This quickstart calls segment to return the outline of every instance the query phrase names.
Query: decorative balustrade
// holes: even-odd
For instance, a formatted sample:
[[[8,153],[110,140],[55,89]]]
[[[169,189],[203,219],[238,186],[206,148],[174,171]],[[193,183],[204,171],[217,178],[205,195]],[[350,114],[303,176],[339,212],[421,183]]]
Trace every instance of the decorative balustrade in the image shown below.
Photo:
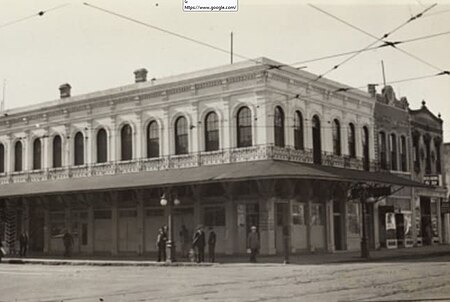
[[[199,165],[198,157],[197,154],[185,154],[183,155],[170,156],[169,159],[169,168],[177,169],[178,168],[182,168],[195,167]]]
[[[110,175],[114,175],[116,172],[116,168],[114,164],[115,163],[109,162],[105,163],[101,163],[95,164],[91,166],[91,175],[94,176]]]
[[[45,169],[32,171],[5,173],[0,174],[0,184],[31,182],[36,182],[48,180],[58,180],[62,179],[95,176],[135,173],[142,171],[155,171],[213,165],[261,160],[276,160],[297,162],[304,163],[313,163],[313,153],[311,149],[298,150],[287,147],[286,148],[269,145],[260,145],[250,147],[229,149],[207,152],[192,153],[183,155],[167,156],[156,158],[149,158],[126,161],[101,163],[78,166]],[[322,157],[322,165],[351,169],[362,170],[363,166],[362,158],[351,158],[347,156],[337,156],[329,152],[323,152]],[[370,162],[371,170],[374,170],[376,162]]]
[[[16,183],[23,183],[29,181],[29,173],[25,172],[13,172],[11,176],[11,182]]]

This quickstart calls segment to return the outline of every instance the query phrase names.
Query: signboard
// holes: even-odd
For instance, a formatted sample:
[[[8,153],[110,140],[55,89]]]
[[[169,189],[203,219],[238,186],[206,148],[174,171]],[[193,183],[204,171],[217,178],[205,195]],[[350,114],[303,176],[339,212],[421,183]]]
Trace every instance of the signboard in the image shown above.
[[[246,209],[245,204],[238,204],[237,207],[237,225],[240,226],[245,226],[246,218]]]
[[[442,203],[441,204],[441,214],[446,214],[450,213],[450,203],[448,202],[444,202]]]
[[[440,186],[441,180],[440,182],[441,176],[442,175],[424,175],[423,180],[426,185],[433,186]]]

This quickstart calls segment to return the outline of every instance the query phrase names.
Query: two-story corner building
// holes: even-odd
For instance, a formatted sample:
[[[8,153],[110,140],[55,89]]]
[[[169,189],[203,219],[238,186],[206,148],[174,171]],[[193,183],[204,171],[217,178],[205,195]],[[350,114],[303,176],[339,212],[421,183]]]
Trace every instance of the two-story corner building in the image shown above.
[[[386,86],[382,89],[381,94],[377,94],[374,85],[369,85],[369,92],[376,100],[375,110],[374,114],[375,118],[375,128],[377,133],[376,140],[376,152],[380,170],[390,172],[411,180],[411,132],[409,110],[407,99],[403,96],[400,100],[396,98],[393,88],[390,86]],[[379,242],[375,243],[383,247],[394,248],[398,246],[407,247],[412,247],[416,241],[417,235],[413,226],[415,205],[413,202],[411,187],[404,187],[376,204],[377,219],[378,225],[377,229]]]
[[[405,186],[416,185],[412,181],[376,171],[373,117],[375,101],[368,93],[348,89],[343,85],[294,68],[283,67],[278,63],[264,58],[257,61],[249,61],[158,80],[146,81],[147,70],[136,70],[136,83],[118,88],[71,97],[69,85],[61,85],[60,100],[7,111],[0,119],[0,194],[4,214],[3,233],[8,244],[13,250],[19,231],[29,231],[31,250],[47,253],[61,253],[63,246],[61,235],[65,229],[75,235],[74,251],[79,253],[144,254],[155,251],[156,229],[165,224],[169,208],[160,204],[163,193],[169,203],[176,199],[180,204],[173,207],[175,243],[179,243],[179,231],[184,224],[191,234],[198,224],[214,227],[217,234],[217,253],[245,253],[247,232],[252,225],[257,226],[261,242],[261,254],[273,254],[284,251],[283,239],[288,238],[288,247],[292,252],[320,250],[329,251],[359,249],[362,225],[360,203],[347,200],[353,184]]]
[[[440,116],[435,116],[426,106],[423,100],[421,109],[415,110],[410,110],[413,155],[412,159],[413,175],[414,180],[428,184],[429,188],[414,188],[413,195],[415,206],[415,223],[418,245],[422,244],[427,245],[435,243],[442,243],[442,228],[441,205],[446,199],[445,172],[442,158],[443,150],[443,122]]]

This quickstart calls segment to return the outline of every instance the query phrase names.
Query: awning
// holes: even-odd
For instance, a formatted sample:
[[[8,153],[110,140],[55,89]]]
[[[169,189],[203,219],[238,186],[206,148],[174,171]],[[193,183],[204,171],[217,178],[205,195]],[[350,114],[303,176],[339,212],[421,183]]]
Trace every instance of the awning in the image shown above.
[[[79,192],[86,191],[100,191],[150,187],[221,182],[263,179],[309,179],[329,181],[352,182],[358,182],[415,187],[429,187],[421,183],[397,176],[387,172],[371,172],[292,162],[271,160],[255,161],[196,167],[192,168],[174,169],[150,172],[140,172],[116,175],[86,177],[55,180],[0,185],[0,197],[13,197],[35,195],[42,195]]]

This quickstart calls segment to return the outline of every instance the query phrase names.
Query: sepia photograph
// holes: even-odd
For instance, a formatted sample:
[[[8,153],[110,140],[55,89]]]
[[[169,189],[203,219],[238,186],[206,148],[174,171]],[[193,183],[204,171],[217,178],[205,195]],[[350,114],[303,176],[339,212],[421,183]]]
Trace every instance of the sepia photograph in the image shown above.
[[[0,302],[112,302],[177,301],[258,302],[269,301],[304,302],[402,302],[450,301],[450,125],[450,0],[32,0],[0,0]]]

